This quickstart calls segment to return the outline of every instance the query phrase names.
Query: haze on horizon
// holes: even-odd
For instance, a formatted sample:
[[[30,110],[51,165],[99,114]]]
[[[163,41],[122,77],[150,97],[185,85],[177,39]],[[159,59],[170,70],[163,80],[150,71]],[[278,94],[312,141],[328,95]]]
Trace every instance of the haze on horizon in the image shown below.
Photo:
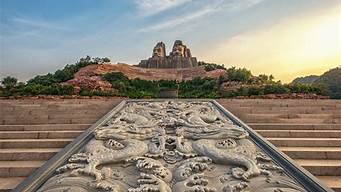
[[[151,55],[152,48],[159,41],[165,41],[168,53],[175,39],[182,39],[189,47],[198,60],[223,64],[227,67],[232,66],[249,68],[254,74],[273,74],[278,81],[289,82],[298,76],[314,74],[320,75],[327,70],[341,65],[341,0],[210,0],[133,0],[129,1],[119,0],[112,1],[108,0],[95,1],[91,0],[60,0],[56,1],[34,0],[0,0],[0,77],[12,75],[24,81],[38,74],[43,74],[54,71],[69,63],[73,63],[86,55],[111,58],[113,63],[120,62],[135,64]]]

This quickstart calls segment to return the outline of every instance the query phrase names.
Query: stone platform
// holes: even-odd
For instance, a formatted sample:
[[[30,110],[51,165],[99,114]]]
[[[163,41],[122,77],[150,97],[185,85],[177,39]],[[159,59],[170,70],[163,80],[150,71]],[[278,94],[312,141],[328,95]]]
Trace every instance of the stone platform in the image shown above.
[[[0,191],[8,191],[13,188],[21,181],[73,139],[120,101],[119,99],[85,100],[0,100]],[[341,119],[339,115],[341,111],[341,101],[330,100],[218,100],[222,105],[236,115],[294,159],[301,165],[322,180],[336,191],[341,191],[341,150],[340,146]]]

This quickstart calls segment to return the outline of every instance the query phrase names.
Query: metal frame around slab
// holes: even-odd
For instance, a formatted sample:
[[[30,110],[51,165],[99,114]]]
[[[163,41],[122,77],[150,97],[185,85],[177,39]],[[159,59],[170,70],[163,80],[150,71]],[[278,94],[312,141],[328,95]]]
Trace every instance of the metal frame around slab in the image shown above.
[[[41,167],[35,171],[15,188],[12,192],[31,192],[35,191],[51,177],[56,169],[66,163],[66,162],[70,156],[78,151],[89,141],[94,137],[92,131],[107,121],[124,107],[126,103],[133,102],[144,102],[146,101],[151,102],[172,100],[185,101],[202,101],[211,102],[215,107],[235,124],[245,129],[249,134],[252,141],[264,152],[268,155],[280,166],[284,168],[285,172],[304,187],[309,192],[334,192],[332,190],[320,182],[317,178],[300,166],[295,163],[292,159],[278,149],[268,141],[266,140],[238,118],[216,101],[207,99],[145,99],[141,100],[124,100],[121,102],[104,116],[91,126],[83,133],[50,159]]]

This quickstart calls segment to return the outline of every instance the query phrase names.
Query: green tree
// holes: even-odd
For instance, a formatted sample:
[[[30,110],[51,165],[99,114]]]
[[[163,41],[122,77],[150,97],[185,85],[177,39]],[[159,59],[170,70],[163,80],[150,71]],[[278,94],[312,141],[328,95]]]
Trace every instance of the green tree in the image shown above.
[[[18,80],[14,77],[8,76],[6,77],[1,80],[1,84],[3,85],[5,89],[10,89],[16,87]]]
[[[317,79],[313,82],[313,85],[320,86],[326,94],[330,96],[331,98],[340,99],[341,99],[341,67],[337,67],[328,71],[323,74]]]
[[[250,71],[245,68],[240,68],[236,69],[235,67],[230,67],[232,68],[227,69],[227,76],[228,80],[233,81],[247,82],[251,80],[252,75],[251,71]]]
[[[221,69],[226,70],[225,66],[223,65],[225,64],[220,65],[220,64],[211,63],[207,63],[202,61],[199,61],[198,64],[200,66],[204,66],[205,71],[212,71],[217,69]]]

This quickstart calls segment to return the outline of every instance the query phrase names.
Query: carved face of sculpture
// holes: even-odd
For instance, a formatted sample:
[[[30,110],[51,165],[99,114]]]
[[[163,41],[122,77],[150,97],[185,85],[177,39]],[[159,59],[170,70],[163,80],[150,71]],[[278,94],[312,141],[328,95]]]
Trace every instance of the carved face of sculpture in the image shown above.
[[[153,51],[153,56],[163,57],[162,47],[155,47]]]
[[[165,57],[165,45],[161,42],[159,43],[154,47],[153,52],[153,57]]]
[[[173,55],[180,56],[184,57],[185,49],[186,48],[182,45],[175,45],[173,48],[172,53]]]

